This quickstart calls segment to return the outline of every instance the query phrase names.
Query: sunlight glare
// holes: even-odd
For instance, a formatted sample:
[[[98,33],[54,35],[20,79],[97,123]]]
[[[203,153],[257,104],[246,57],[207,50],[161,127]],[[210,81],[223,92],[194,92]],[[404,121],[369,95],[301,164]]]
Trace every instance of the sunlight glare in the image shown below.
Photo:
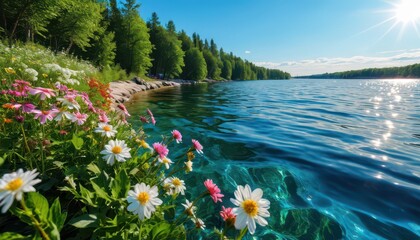
[[[395,8],[395,15],[396,19],[398,22],[402,22],[404,24],[411,22],[413,23],[420,19],[420,1],[418,0],[402,0]]]

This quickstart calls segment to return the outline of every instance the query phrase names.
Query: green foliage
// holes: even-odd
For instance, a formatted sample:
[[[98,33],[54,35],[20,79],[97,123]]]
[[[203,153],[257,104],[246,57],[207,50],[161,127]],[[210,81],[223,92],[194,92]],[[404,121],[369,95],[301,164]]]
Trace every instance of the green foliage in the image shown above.
[[[52,52],[39,45],[33,44],[27,44],[21,47],[17,46],[12,48],[3,45],[0,41],[0,66],[4,66],[0,70],[0,78],[12,81],[15,79],[26,79],[31,82],[40,84],[42,86],[50,86],[49,80],[53,79],[57,80],[63,84],[69,85],[78,90],[88,89],[87,78],[94,76],[98,74],[98,70],[89,63],[61,53],[56,55]],[[11,68],[16,73],[12,74],[7,73],[3,68]]]
[[[28,1],[24,1],[4,0],[0,2],[0,9],[2,9],[2,21],[1,29],[3,29],[6,36],[10,41],[16,38],[16,35],[29,41],[34,39],[34,34],[40,34],[42,37],[47,30],[47,26],[50,20],[57,16],[57,12],[64,6],[66,0],[50,0]]]
[[[212,54],[210,51],[210,50],[205,49],[204,51],[203,49],[203,55],[206,62],[207,70],[207,77],[211,79],[217,80],[220,79],[221,70],[218,64],[218,59],[214,56]]]
[[[207,77],[213,79],[234,79],[238,80],[259,79],[279,79],[290,78],[289,74],[276,70],[270,70],[258,67],[231,54],[226,56],[223,51],[219,51],[214,40],[201,39],[199,33],[193,33],[191,39],[183,30],[177,32],[174,21],[169,21],[166,25],[166,29],[162,26],[156,13],[152,14],[150,21],[146,24],[139,14],[139,4],[134,0],[127,0],[119,2],[115,0],[105,1],[79,0],[24,0],[20,1],[10,0],[0,1],[0,5],[2,21],[0,21],[0,35],[9,40],[9,46],[18,41],[37,42],[52,49],[56,52],[62,51],[91,61],[103,71],[104,82],[126,79],[127,74],[144,76],[148,73],[156,77],[170,78],[188,76],[195,72],[194,79],[201,78],[202,70],[198,69],[184,68],[185,58],[185,53],[193,47],[197,48],[204,55],[207,68]],[[195,65],[201,69],[202,64]],[[184,69],[190,73],[183,73]],[[122,4],[120,8],[117,4]]]
[[[56,42],[55,49],[66,46],[66,52],[69,52],[72,46],[75,45],[83,50],[90,45],[90,41],[94,36],[98,29],[102,18],[102,11],[105,9],[102,5],[90,0],[68,0],[56,18],[51,23],[49,32],[53,41]]]
[[[182,67],[184,66],[184,52],[182,49],[182,43],[177,37],[176,33],[172,31],[169,31],[158,24],[158,19],[156,13],[150,22],[148,22],[148,26],[151,30],[150,34],[151,38],[151,41],[154,46],[151,56],[153,60],[153,65],[151,73],[156,76],[162,74],[164,78],[170,78],[175,77],[180,75],[182,71]],[[173,31],[175,27],[172,22],[171,27]]]
[[[195,47],[190,49],[186,52],[186,53],[184,61],[185,61],[185,65],[183,69],[183,73],[182,77],[185,79],[196,80],[200,80],[204,79],[207,75],[207,65],[202,53],[196,48]]]
[[[111,22],[112,20],[111,30],[115,31],[117,36],[116,40],[117,44],[117,60],[120,65],[129,72],[132,72],[143,76],[151,66],[151,62],[150,55],[152,51],[152,45],[149,39],[149,35],[147,27],[144,21],[140,17],[138,10],[139,5],[135,4],[135,1],[129,0],[124,5],[122,12],[118,8],[114,7],[112,9]]]
[[[185,53],[186,52],[192,48],[194,47],[194,45],[192,41],[188,35],[187,35],[185,31],[182,30],[178,35],[178,39],[182,42],[182,49]]]
[[[118,65],[114,66],[108,66],[101,69],[101,71],[96,73],[95,76],[97,79],[101,79],[102,82],[107,83],[114,81],[121,80],[125,80],[130,79],[130,76],[132,75],[127,75],[126,71],[123,69]]]
[[[221,77],[225,79],[230,80],[232,76],[232,65],[231,61],[227,59],[224,59],[222,60],[223,66],[221,70]],[[266,78],[261,78],[264,79]]]

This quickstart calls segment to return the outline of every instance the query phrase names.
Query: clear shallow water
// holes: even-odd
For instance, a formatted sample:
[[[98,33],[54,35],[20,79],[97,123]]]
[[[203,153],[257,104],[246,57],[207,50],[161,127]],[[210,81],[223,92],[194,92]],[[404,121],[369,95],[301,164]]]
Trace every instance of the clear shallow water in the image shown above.
[[[158,122],[155,128],[146,125],[146,133],[169,133],[173,128],[183,132],[185,147],[191,142],[191,138],[199,139],[204,147],[205,156],[194,161],[194,173],[185,177],[187,185],[193,192],[187,195],[188,200],[194,198],[194,194],[203,191],[202,181],[211,177],[220,187],[225,195],[223,206],[232,206],[229,200],[237,184],[250,184],[252,188],[260,187],[271,204],[269,227],[257,227],[256,237],[262,239],[420,239],[420,80],[301,80],[288,81],[262,81],[232,82],[210,85],[205,84],[166,89],[142,94],[127,107],[133,117],[130,122],[139,127],[138,117],[147,107],[153,111]],[[198,214],[212,228],[223,224],[213,215],[222,207],[208,202],[203,202]],[[169,157],[174,157],[182,153],[172,146]]]

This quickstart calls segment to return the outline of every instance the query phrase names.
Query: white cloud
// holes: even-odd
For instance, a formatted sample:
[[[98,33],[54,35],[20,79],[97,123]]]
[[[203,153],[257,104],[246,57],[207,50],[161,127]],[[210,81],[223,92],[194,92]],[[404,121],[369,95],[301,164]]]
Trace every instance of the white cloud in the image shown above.
[[[402,66],[416,63],[420,63],[420,49],[408,49],[410,50],[405,50],[389,52],[381,52],[379,56],[375,56],[371,57],[367,56],[361,56],[329,58],[320,58],[295,61],[277,62],[254,62],[256,65],[274,69],[278,69],[289,72],[293,76],[297,76],[335,72],[340,71],[355,70],[367,68],[376,68],[387,67]],[[394,55],[388,56],[382,56],[390,53],[394,53]]]
[[[248,50],[247,51],[246,49],[245,54],[250,54],[252,52]]]

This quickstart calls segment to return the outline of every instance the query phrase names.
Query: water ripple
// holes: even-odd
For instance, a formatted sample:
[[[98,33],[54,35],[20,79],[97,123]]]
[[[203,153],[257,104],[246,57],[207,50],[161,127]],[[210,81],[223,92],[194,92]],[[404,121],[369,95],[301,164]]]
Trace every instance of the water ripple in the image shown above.
[[[221,180],[221,189],[232,192],[236,185],[248,183],[262,188],[269,196],[270,201],[275,204],[272,208],[271,228],[257,231],[256,236],[269,239],[281,237],[304,239],[308,236],[335,239],[343,234],[349,239],[420,239],[420,158],[420,80],[298,80],[294,81],[255,81],[185,87],[146,93],[129,107],[130,112],[141,112],[150,107],[158,118],[158,125],[152,131],[169,131],[176,128],[187,135],[201,139],[206,151],[206,161],[198,171],[201,176],[193,176],[201,181],[204,176]],[[319,224],[325,224],[334,230],[329,233],[323,231]],[[298,225],[295,221],[307,221]],[[134,118],[133,124],[140,124]],[[296,229],[297,225],[305,229]]]

